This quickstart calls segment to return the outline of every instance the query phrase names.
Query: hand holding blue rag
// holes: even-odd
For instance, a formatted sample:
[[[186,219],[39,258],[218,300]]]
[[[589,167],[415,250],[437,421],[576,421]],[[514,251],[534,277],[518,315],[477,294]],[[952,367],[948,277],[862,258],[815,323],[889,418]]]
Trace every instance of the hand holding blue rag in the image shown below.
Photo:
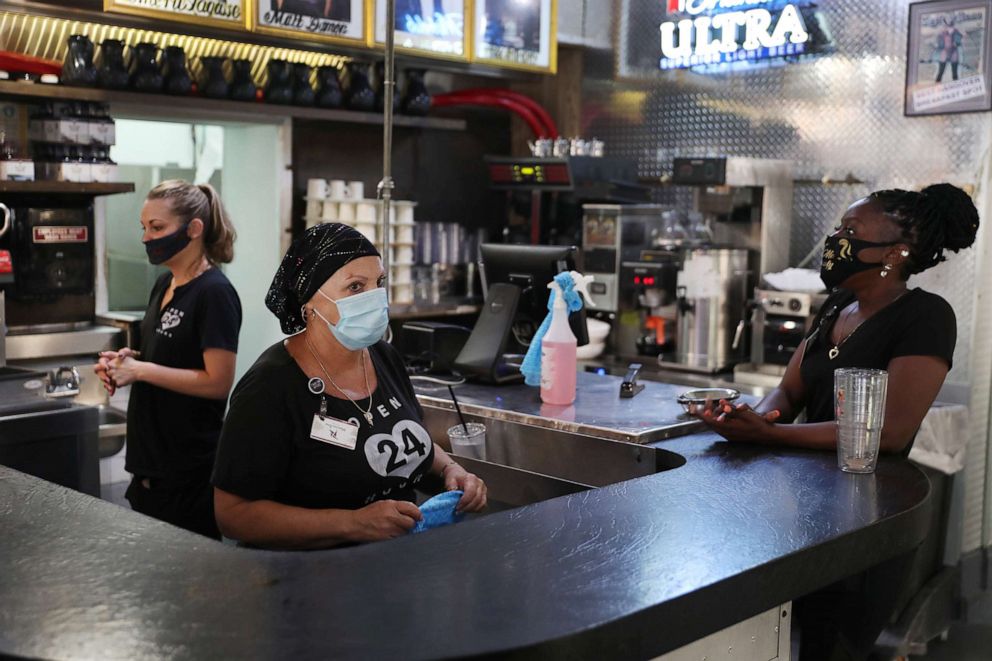
[[[460,490],[452,490],[440,494],[429,499],[419,506],[423,517],[410,532],[417,533],[459,522],[465,514],[455,512],[455,508],[464,493]]]
[[[541,349],[542,341],[551,324],[555,293],[555,289],[551,289],[548,304],[549,313],[533,337],[520,369],[524,376],[526,385],[539,386],[541,374]],[[583,305],[582,297],[574,288],[574,282],[570,272],[564,271],[555,276],[555,281],[562,290],[569,313],[579,310]]]

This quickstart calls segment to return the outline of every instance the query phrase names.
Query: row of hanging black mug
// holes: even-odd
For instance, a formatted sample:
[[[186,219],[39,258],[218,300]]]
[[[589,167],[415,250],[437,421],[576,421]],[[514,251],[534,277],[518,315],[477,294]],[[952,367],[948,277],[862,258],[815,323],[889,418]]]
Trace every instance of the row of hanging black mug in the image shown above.
[[[345,65],[347,84],[343,89],[336,66],[319,66],[316,72],[316,87],[312,85],[313,69],[309,65],[274,59],[269,60],[266,67],[268,80],[264,90],[259,94],[251,73],[252,61],[244,59],[231,60],[231,78],[227,76],[224,57],[200,57],[203,72],[199,85],[195,83],[187,65],[185,51],[179,46],[169,46],[162,50],[154,43],[140,43],[133,46],[129,66],[125,61],[125,44],[122,40],[106,39],[100,45],[101,57],[98,65],[94,63],[95,44],[85,35],[71,35],[68,41],[68,49],[62,72],[63,84],[185,95],[197,92],[211,98],[227,98],[247,101],[261,98],[270,103],[336,108],[343,106],[356,110],[383,110],[383,63],[376,63],[376,88],[370,82],[370,64],[353,60]],[[413,115],[425,115],[430,108],[431,98],[424,81],[425,70],[407,68],[404,92],[394,97],[394,109]]]

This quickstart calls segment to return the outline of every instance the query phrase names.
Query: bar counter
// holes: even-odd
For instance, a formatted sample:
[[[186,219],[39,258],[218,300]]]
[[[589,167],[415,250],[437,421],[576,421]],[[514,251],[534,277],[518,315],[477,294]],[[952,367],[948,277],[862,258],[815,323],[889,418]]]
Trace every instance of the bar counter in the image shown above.
[[[0,467],[0,601],[0,654],[42,658],[425,658],[495,655],[528,658],[640,658],[661,654],[893,557],[918,545],[927,533],[930,483],[922,472],[906,461],[883,457],[874,475],[850,475],[838,471],[833,453],[773,449],[728,443],[708,432],[650,442],[685,458],[685,464],[664,472],[474,519],[452,526],[383,543],[317,552],[267,552],[223,545],[73,491]],[[621,380],[603,375],[611,388]]]

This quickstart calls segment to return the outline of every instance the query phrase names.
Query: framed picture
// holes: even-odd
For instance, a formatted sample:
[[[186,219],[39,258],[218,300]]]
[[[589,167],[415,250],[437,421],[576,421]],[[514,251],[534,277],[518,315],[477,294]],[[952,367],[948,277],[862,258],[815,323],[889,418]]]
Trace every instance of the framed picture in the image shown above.
[[[199,2],[191,0],[104,0],[104,11],[122,13],[216,27],[235,29],[245,29],[248,15],[245,4],[246,0],[213,0],[209,2]]]
[[[983,111],[992,109],[992,86],[989,75],[990,70],[989,31],[992,14],[992,0],[941,0],[910,4],[909,29],[904,111],[907,116]]]
[[[250,5],[250,27],[254,32],[322,41],[355,45],[367,45],[369,38],[369,25],[368,4],[362,0],[247,0]]]
[[[467,18],[471,16],[471,0],[396,0],[395,44],[398,49],[420,52],[443,58],[464,61],[469,59]],[[375,44],[384,45],[386,37],[386,1],[375,0]]]
[[[557,0],[475,0],[473,28],[473,60],[510,68],[556,73],[557,64]]]

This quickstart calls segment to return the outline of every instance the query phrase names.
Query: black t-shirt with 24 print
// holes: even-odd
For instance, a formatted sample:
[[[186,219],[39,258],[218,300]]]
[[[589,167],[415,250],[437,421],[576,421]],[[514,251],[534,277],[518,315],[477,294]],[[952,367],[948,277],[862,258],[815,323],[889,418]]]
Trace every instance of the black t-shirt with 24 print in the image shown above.
[[[340,398],[324,376],[328,417],[359,424],[356,446],[350,449],[311,438],[311,428],[322,397],[308,391],[308,378],[280,341],[265,351],[235,388],[220,440],[212,482],[218,488],[250,500],[270,500],[297,507],[355,509],[381,499],[414,500],[413,488],[433,464],[434,446],[422,422],[422,411],[397,350],[381,341],[368,349],[378,382],[371,399],[372,427],[360,412],[369,409],[369,398],[354,402]]]
[[[132,384],[128,405],[126,470],[138,476],[163,478],[176,477],[210,470],[222,424],[226,399],[207,399],[183,394],[143,382]],[[165,273],[155,282],[141,329],[141,360],[177,369],[204,369],[203,352],[207,349],[219,349],[236,352],[242,317],[240,301],[235,290],[225,275],[217,268],[210,268],[192,281],[175,289],[172,300],[162,310],[161,303],[171,281],[171,274]]]

